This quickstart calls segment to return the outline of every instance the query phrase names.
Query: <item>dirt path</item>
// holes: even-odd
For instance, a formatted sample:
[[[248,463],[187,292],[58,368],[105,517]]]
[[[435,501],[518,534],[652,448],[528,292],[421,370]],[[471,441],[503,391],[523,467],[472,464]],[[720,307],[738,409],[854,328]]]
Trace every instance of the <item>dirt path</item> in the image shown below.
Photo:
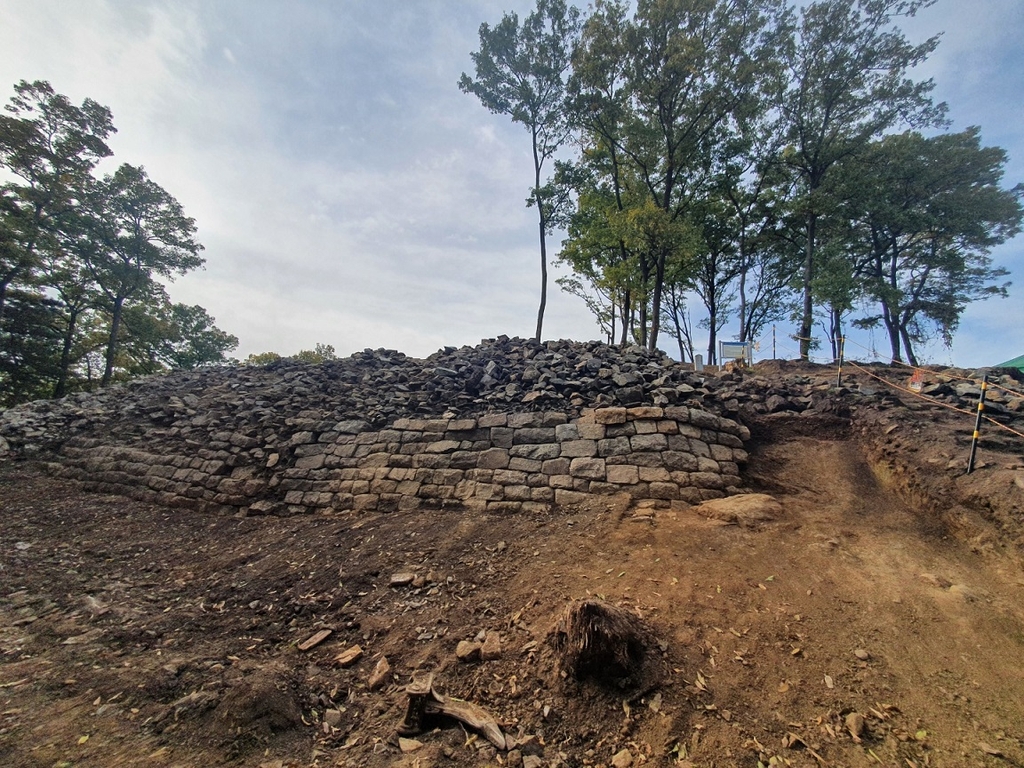
[[[266,519],[189,517],[118,498],[84,495],[24,464],[0,472],[0,763],[11,766],[246,765],[495,766],[506,757],[458,727],[423,734],[419,750],[403,756],[393,729],[404,713],[404,686],[417,669],[433,669],[447,692],[486,706],[517,737],[535,736],[521,752],[547,766],[611,765],[613,755],[629,749],[635,764],[713,766],[794,765],[980,766],[1024,765],[1024,576],[1009,558],[948,536],[934,516],[906,507],[869,466],[855,442],[795,436],[754,449],[748,474],[754,487],[779,499],[782,511],[772,520],[732,526],[685,509],[634,510],[602,501],[542,518],[468,515],[452,511]],[[637,701],[561,678],[545,638],[569,600],[595,595],[642,612],[663,639],[673,673],[667,685]],[[501,633],[502,658],[469,666],[454,660],[455,643],[489,629]],[[393,669],[380,690],[369,690],[367,676],[382,655]],[[331,663],[335,654],[358,643],[364,657],[347,669]],[[296,646],[321,627],[333,630],[330,639],[305,653]],[[411,585],[391,586],[391,576],[405,570],[420,577]]]

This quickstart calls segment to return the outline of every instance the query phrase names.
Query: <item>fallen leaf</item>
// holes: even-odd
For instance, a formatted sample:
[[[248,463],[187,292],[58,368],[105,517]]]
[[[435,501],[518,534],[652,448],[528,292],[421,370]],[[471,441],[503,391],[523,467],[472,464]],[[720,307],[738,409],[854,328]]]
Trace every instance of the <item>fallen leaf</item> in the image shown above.
[[[824,680],[825,684],[828,689],[834,689],[834,682],[832,677],[828,675],[824,675]]]
[[[90,737],[88,734],[81,736],[78,739],[77,743],[80,745],[85,744],[90,738]]]

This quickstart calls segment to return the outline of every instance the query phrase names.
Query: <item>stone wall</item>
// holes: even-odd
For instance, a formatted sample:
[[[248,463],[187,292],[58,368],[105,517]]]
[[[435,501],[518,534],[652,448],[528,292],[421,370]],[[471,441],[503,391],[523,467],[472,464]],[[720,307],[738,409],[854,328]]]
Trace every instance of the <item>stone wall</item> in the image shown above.
[[[82,482],[90,490],[121,494],[166,505],[247,514],[292,514],[326,509],[390,511],[456,505],[497,512],[530,512],[582,501],[586,494],[628,493],[632,498],[693,503],[721,496],[741,483],[739,466],[747,460],[744,444],[750,433],[737,422],[686,406],[584,408],[576,418],[559,411],[496,413],[454,418],[399,418],[380,430],[361,420],[321,423],[291,434],[285,443],[264,442],[242,432],[213,432],[208,440],[153,444],[152,451],[139,444],[123,445],[84,436],[72,438],[61,446],[61,472]]]

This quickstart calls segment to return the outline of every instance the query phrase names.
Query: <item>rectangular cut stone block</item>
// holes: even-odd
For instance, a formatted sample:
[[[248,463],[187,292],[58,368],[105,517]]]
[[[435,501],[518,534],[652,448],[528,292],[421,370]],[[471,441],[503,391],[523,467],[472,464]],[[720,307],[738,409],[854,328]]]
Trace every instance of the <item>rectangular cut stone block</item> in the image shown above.
[[[586,458],[582,457],[572,459],[570,467],[570,474],[574,477],[600,480],[604,480],[606,475],[606,466],[604,460],[600,458]]]
[[[482,483],[478,483],[474,492],[474,497],[480,499],[488,500],[497,499],[501,499],[503,495],[503,490],[502,486],[496,484]]]
[[[627,422],[620,424],[608,425],[606,428],[606,438],[614,438],[622,436],[628,437],[636,434],[636,428],[632,422]]]
[[[540,471],[546,475],[569,475],[570,460],[566,458],[556,458],[543,461]]]
[[[530,427],[516,430],[513,437],[513,445],[528,444],[537,444],[550,443],[555,441],[555,431],[553,427]]]
[[[699,504],[704,500],[703,498],[701,489],[692,487],[681,487],[679,490],[679,499],[693,505]]]
[[[581,439],[587,439],[598,440],[603,439],[606,435],[606,430],[604,425],[579,421],[576,425],[578,434]]]
[[[493,470],[480,468],[475,470],[467,470],[465,474],[467,479],[479,482],[490,483],[493,477]]]
[[[702,440],[694,439],[689,439],[690,452],[699,457],[703,457],[710,458],[710,449],[707,443]]]
[[[572,458],[579,457],[592,457],[597,455],[598,451],[598,445],[597,441],[591,440],[572,440],[561,443],[561,456]]]
[[[740,449],[744,448],[744,443],[740,438],[727,432],[721,432],[718,442],[727,447]]]
[[[414,480],[405,480],[398,483],[395,492],[404,495],[415,496],[418,492],[421,485],[420,483]]]
[[[457,484],[453,493],[453,497],[457,499],[464,500],[472,497],[475,495],[478,484],[472,480],[464,480]]]
[[[396,493],[398,486],[398,482],[391,480],[375,480],[370,482],[370,489],[371,493],[383,494],[386,493]]]
[[[591,479],[579,477],[574,477],[572,489],[578,492],[589,493],[590,489]]]
[[[520,429],[521,428],[532,428],[541,427],[543,423],[543,415],[539,412],[521,413],[509,414],[507,423],[510,428]]]
[[[480,453],[470,450],[456,451],[451,456],[451,467],[461,469],[471,469],[477,467],[477,463],[480,457]]]
[[[370,494],[368,493],[355,496],[353,500],[353,511],[370,511],[375,509],[378,502],[379,498],[376,494]]]
[[[554,502],[555,493],[554,489],[545,486],[531,488],[531,500],[543,502]]]
[[[669,499],[667,500],[677,499],[679,495],[679,489],[676,484],[668,482],[651,482],[648,493],[650,497],[656,499]]]
[[[596,410],[593,415],[595,423],[602,425],[619,424],[624,424],[627,420],[627,409],[619,407],[611,407]]]
[[[746,464],[749,458],[747,451],[742,449],[734,449],[733,454],[732,461],[733,461],[739,464]]]
[[[656,421],[650,420],[637,420],[633,422],[637,434],[650,434],[659,432]]]
[[[526,473],[517,471],[507,470],[495,470],[493,477],[493,482],[502,485],[520,485],[526,483]]]
[[[450,456],[446,454],[430,454],[424,453],[422,454],[417,454],[413,456],[413,467],[417,468],[438,469],[446,468],[450,466]]]
[[[727,462],[719,462],[719,470],[722,475],[738,476],[740,473],[739,466],[734,462],[729,461]]]
[[[474,418],[449,419],[447,430],[450,431],[462,431],[473,430],[477,428],[477,420]]]
[[[555,427],[555,433],[557,441],[570,441],[580,439],[578,424],[563,424]]]
[[[698,472],[706,472],[720,474],[721,472],[721,468],[718,462],[713,459],[704,457],[698,457]]]
[[[612,465],[606,467],[606,478],[608,483],[623,484],[636,484],[639,480],[639,474],[637,466],[627,465]]]
[[[732,448],[717,444],[710,444],[711,458],[717,461],[731,461],[733,453]]]
[[[681,471],[686,472],[697,471],[698,467],[697,457],[688,452],[674,451],[666,451],[662,453],[662,459],[666,467],[672,471]]]
[[[481,453],[477,459],[476,466],[482,469],[506,469],[509,465],[509,452],[505,449],[492,449]]]
[[[712,414],[691,407],[690,412],[690,423],[703,429],[709,429],[718,430],[722,422],[720,418]]]
[[[509,485],[504,488],[504,497],[506,500],[519,501],[526,501],[531,499],[531,488],[525,485]]]
[[[484,414],[477,418],[479,428],[504,427],[507,425],[508,418],[507,414],[502,413],[500,414]]]
[[[515,432],[512,428],[504,427],[494,427],[490,429],[490,439],[493,446],[504,448],[510,448],[513,444]]]
[[[661,419],[664,415],[664,411],[662,408],[653,406],[640,406],[638,407],[632,407],[627,409],[628,417],[633,420],[648,419]]]
[[[628,437],[604,438],[597,442],[599,456],[604,457],[626,455],[630,453],[631,449]]]
[[[670,435],[679,434],[679,424],[673,420],[661,420],[657,422],[657,431],[663,434]]]
[[[573,485],[573,479],[570,475],[567,474],[563,475],[554,475],[550,477],[549,484],[550,487],[556,489],[571,489]]]
[[[503,514],[516,514],[522,512],[522,503],[515,501],[488,501],[486,509],[488,513]]]
[[[508,469],[528,473],[540,473],[542,468],[543,462],[539,460],[516,457],[509,460]]]
[[[515,457],[534,459],[543,461],[559,457],[561,450],[560,444],[552,442],[553,443],[538,444],[517,445],[511,448],[510,454]]]
[[[457,450],[460,446],[460,442],[452,440],[442,440],[429,443],[424,447],[424,452],[429,453],[448,453]]]
[[[662,434],[654,433],[656,434],[636,435],[629,438],[630,445],[633,451],[642,452],[646,452],[663,451],[668,449],[668,444],[667,437]]]
[[[725,485],[721,475],[715,473],[703,472],[690,473],[690,484],[693,486],[706,489],[724,489]]]
[[[569,505],[582,503],[587,500],[589,494],[562,489],[556,489],[554,501],[558,505]]]
[[[568,421],[568,417],[563,413],[558,411],[546,411],[541,414],[542,416],[541,426],[552,427],[569,422]]]
[[[638,467],[640,480],[648,482],[671,482],[670,471],[663,467]]]
[[[664,465],[661,452],[647,452],[649,453],[636,452],[623,457],[625,463],[642,467],[659,467]]]

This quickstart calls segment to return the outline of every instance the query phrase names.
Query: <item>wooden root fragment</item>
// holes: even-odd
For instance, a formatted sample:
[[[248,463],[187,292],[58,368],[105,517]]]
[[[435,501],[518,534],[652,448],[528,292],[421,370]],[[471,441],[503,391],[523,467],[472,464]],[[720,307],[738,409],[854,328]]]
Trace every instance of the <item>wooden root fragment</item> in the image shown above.
[[[506,750],[506,739],[494,717],[479,705],[452,697],[445,697],[437,693],[433,687],[433,673],[417,673],[406,689],[409,698],[406,714],[398,729],[399,736],[410,736],[423,732],[426,719],[433,717],[444,717],[453,719],[461,722],[471,729],[480,733],[492,744],[499,749]]]

